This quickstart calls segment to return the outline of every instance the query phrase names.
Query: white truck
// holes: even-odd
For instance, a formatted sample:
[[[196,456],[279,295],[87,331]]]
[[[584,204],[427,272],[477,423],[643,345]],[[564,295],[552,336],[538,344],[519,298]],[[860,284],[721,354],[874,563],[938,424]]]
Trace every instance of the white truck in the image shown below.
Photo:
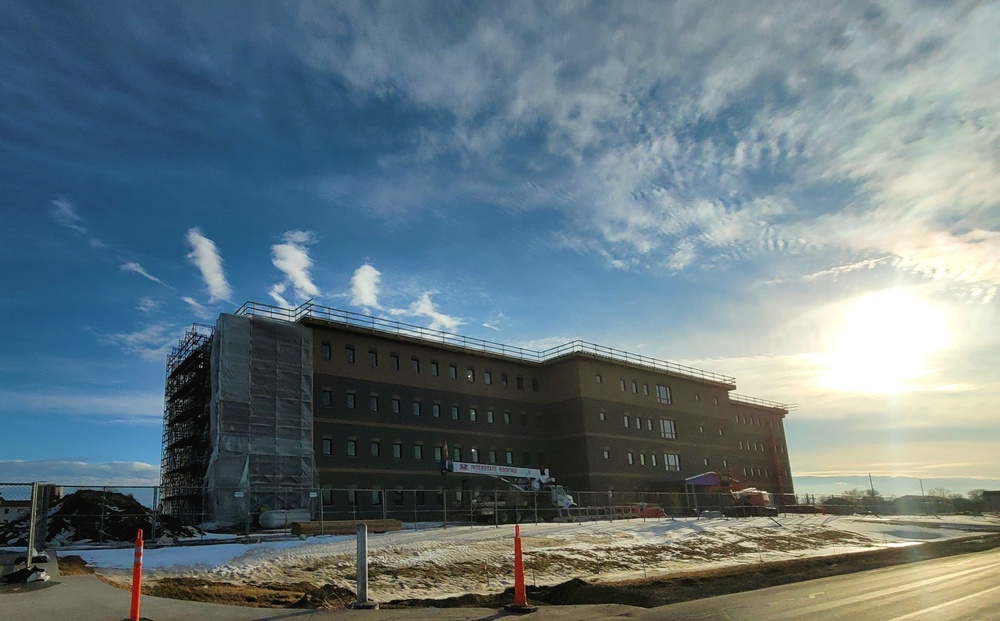
[[[488,476],[507,484],[509,490],[481,491],[467,491],[462,497],[468,499],[460,509],[468,512],[473,520],[485,523],[504,523],[538,519],[550,521],[563,515],[569,516],[569,509],[576,506],[573,496],[561,485],[557,485],[547,469],[520,468],[506,465],[465,462],[458,462],[448,459],[442,465],[442,474],[477,475]]]

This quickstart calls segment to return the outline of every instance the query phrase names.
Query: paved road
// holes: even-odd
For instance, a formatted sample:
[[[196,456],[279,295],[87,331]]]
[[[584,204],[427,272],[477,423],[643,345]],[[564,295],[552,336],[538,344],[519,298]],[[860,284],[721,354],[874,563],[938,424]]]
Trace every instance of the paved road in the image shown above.
[[[633,616],[638,619],[664,621],[722,620],[727,621],[776,621],[806,619],[810,621],[977,621],[1000,620],[1000,549],[985,552],[945,558],[816,580],[652,609]]]

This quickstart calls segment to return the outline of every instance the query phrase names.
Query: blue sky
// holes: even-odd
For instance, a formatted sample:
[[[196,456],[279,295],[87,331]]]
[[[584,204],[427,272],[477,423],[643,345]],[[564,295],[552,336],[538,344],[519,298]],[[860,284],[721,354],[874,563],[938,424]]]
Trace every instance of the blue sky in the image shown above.
[[[997,3],[606,3],[282,2],[64,3],[7,1],[0,5],[1,307],[5,329],[0,353],[0,480],[153,484],[158,478],[165,355],[186,328],[253,300],[278,304],[318,303],[537,349],[577,338],[736,376],[740,393],[800,405],[786,423],[798,491],[824,492],[861,486],[871,472],[886,493],[917,491],[918,479],[951,489],[1000,488],[997,426],[1000,356],[1000,61],[995,45],[1000,9]]]

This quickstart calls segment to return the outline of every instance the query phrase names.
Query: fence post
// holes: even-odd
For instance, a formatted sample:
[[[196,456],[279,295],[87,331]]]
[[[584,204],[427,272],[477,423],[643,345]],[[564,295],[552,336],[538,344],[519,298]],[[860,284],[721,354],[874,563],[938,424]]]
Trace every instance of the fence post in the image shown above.
[[[319,491],[319,510],[320,530],[320,534],[323,535],[325,534],[325,528],[324,524],[325,520],[324,511],[324,499],[322,486]]]
[[[159,486],[153,486],[153,494],[151,526],[151,532],[150,539],[155,541],[156,537],[158,512],[159,496]]]

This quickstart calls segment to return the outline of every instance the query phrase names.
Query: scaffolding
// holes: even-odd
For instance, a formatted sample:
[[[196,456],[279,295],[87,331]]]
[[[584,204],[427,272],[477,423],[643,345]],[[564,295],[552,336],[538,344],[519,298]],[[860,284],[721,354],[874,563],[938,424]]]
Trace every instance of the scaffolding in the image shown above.
[[[309,491],[317,480],[313,453],[312,354],[311,330],[302,325],[255,316],[220,315],[211,347],[211,393],[208,437],[211,447],[211,455],[205,476],[208,498],[207,511],[212,521],[222,525],[242,522],[263,509],[308,509],[311,505]]]
[[[210,356],[214,330],[212,326],[193,324],[172,350],[166,366],[165,399],[161,465],[162,511],[189,521],[200,521],[196,518],[204,513],[204,481],[210,459],[209,424],[211,388],[210,379]]]

